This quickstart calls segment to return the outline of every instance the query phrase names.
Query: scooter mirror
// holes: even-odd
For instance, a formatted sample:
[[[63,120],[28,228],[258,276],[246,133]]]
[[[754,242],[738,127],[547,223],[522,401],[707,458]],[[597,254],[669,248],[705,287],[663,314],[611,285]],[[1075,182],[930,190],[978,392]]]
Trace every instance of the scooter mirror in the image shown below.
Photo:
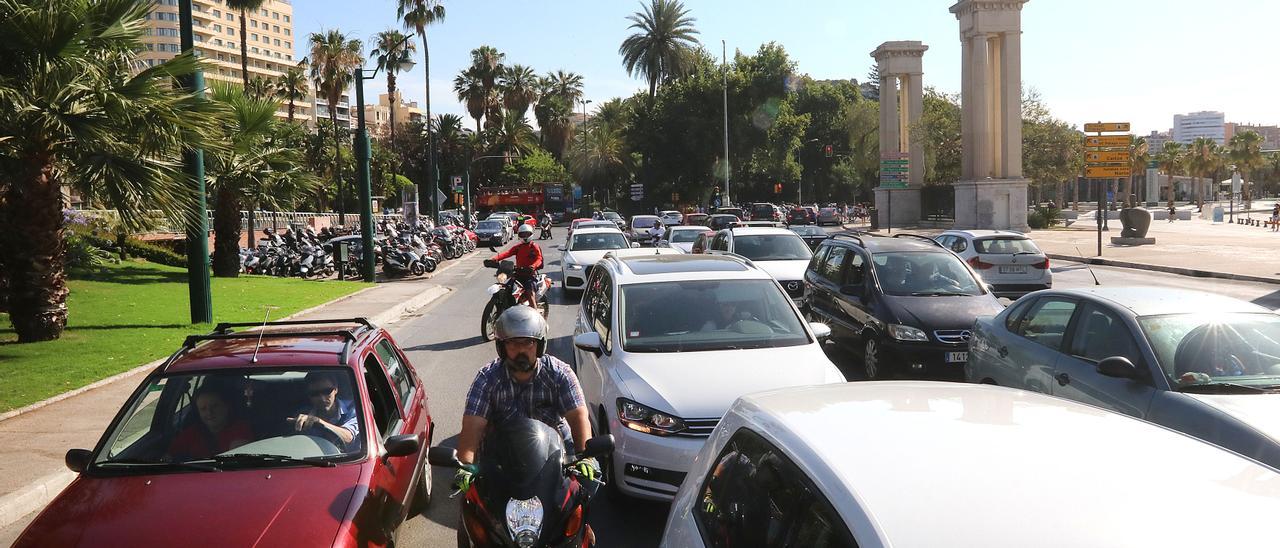
[[[614,448],[614,437],[610,434],[595,436],[587,440],[585,449],[579,458],[595,458],[612,452]]]
[[[431,465],[452,468],[461,468],[463,463],[458,459],[456,449],[447,447],[438,446],[432,447],[428,450],[428,461]]]

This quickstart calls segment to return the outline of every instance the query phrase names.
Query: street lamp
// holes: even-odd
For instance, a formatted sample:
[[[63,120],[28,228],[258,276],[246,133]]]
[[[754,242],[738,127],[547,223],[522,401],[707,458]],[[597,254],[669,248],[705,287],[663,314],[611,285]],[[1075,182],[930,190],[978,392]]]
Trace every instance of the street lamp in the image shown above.
[[[1230,223],[1234,223],[1234,200],[1237,178],[1239,177],[1236,165],[1232,164],[1228,166],[1231,172],[1231,181],[1229,189],[1230,205]]]
[[[184,171],[193,184],[192,192],[196,198],[194,215],[187,221],[186,232],[188,280],[190,315],[192,323],[211,323],[212,317],[208,239],[208,222],[203,153],[202,149],[189,149],[184,152]],[[180,0],[179,5],[180,37],[182,52],[194,52],[192,0]],[[183,83],[187,90],[197,93],[202,101],[205,86],[202,72],[198,67]],[[253,227],[249,226],[250,241],[253,241]]]
[[[358,66],[354,72],[357,106],[357,130],[354,147],[356,156],[361,208],[362,273],[365,282],[375,282],[374,233],[370,165],[370,143],[366,125],[364,102],[364,80],[375,78],[389,55],[399,50],[402,45],[409,40],[410,36],[405,36],[400,42],[388,49],[386,53],[380,56],[378,66],[370,72]],[[406,72],[412,69],[415,63],[409,56],[402,54],[398,64],[401,72]]]

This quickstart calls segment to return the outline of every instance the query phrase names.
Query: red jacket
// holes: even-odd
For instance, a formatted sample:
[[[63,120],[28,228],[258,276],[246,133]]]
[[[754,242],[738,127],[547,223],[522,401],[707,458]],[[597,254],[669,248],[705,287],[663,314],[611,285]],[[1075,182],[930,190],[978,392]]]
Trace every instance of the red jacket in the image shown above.
[[[511,257],[515,257],[516,267],[528,267],[538,271],[543,265],[543,257],[540,248],[533,242],[517,244],[509,249],[496,255],[492,260],[499,261]]]

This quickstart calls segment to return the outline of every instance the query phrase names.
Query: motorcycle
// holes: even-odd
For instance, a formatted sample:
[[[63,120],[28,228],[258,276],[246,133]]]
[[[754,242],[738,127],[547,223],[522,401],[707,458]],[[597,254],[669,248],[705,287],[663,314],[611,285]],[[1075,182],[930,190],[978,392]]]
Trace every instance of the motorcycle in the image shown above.
[[[551,225],[547,224],[541,224],[539,227],[540,230],[539,239],[542,240],[552,239]]]
[[[425,266],[415,253],[411,251],[408,245],[397,245],[389,242],[384,247],[383,272],[389,276],[402,276],[408,274],[419,276],[426,273]]]
[[[516,283],[514,262],[509,260],[498,262],[491,259],[485,259],[484,266],[497,269],[495,273],[496,282],[489,287],[487,293],[491,296],[481,315],[481,336],[486,341],[493,340],[494,329],[499,316],[509,308],[522,302],[525,289],[522,284]],[[549,314],[549,305],[547,298],[552,282],[546,275],[539,273],[535,278],[535,287],[539,312],[546,318]]]
[[[563,439],[556,430],[539,421],[525,418],[507,421],[485,437],[482,451],[478,455],[473,482],[460,501],[461,515],[457,536],[458,547],[517,547],[522,548],[594,546],[594,534],[586,523],[590,504],[603,482],[581,478],[572,468],[580,460],[612,453],[614,442],[612,435],[596,436],[587,441],[585,451],[572,461],[567,460]],[[456,449],[438,446],[428,449],[428,461],[431,465],[457,469],[466,466],[458,460]]]

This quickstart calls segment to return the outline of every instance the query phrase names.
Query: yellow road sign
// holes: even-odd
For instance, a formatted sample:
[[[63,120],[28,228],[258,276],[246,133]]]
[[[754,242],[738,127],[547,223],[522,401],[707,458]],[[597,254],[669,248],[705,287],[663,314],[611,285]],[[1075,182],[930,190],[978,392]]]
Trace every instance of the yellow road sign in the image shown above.
[[[1130,144],[1131,136],[1125,135],[1119,136],[1085,136],[1085,147],[1128,147]]]
[[[1086,163],[1092,164],[1107,163],[1126,163],[1130,162],[1130,154],[1126,149],[1119,151],[1089,151],[1085,154]]]
[[[1104,165],[1100,166],[1086,166],[1086,178],[1113,178],[1128,177],[1130,174],[1130,167],[1126,165]]]
[[[1130,131],[1130,123],[1126,122],[1116,123],[1086,123],[1084,131],[1087,132],[1126,132]]]

